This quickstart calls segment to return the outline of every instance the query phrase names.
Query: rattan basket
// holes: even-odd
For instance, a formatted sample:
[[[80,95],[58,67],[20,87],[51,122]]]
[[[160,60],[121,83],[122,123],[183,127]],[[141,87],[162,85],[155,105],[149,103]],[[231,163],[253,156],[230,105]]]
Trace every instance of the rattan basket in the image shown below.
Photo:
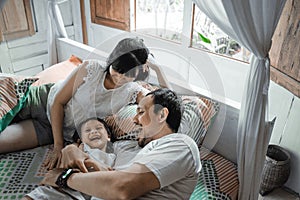
[[[290,154],[286,150],[279,146],[275,145],[269,145],[268,148],[265,162],[262,174],[262,180],[260,186],[260,191],[259,191],[262,196],[265,195],[270,192],[274,189],[283,186],[283,185],[288,179],[290,172]]]

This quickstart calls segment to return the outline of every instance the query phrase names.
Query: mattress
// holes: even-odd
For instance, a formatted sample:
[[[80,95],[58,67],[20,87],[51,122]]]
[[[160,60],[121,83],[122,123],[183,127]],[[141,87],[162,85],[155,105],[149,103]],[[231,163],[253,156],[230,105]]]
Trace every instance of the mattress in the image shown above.
[[[34,189],[42,179],[46,172],[46,170],[43,163],[50,154],[51,152],[51,147],[45,146],[29,150],[13,153],[4,154],[0,155],[0,199],[19,199]],[[197,185],[190,199],[193,200],[202,200],[209,199],[213,200],[224,199],[229,199],[233,200],[237,199],[238,189],[238,182],[236,165],[215,153],[211,152],[204,148],[200,148],[200,152],[202,165],[202,168]]]

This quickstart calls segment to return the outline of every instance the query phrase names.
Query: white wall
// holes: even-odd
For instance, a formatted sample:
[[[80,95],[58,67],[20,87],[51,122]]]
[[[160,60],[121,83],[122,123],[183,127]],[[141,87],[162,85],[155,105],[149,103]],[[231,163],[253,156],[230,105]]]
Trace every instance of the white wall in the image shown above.
[[[47,39],[48,31],[47,8],[47,0],[32,0],[31,2],[33,19],[36,33],[32,36],[22,38],[0,43],[0,65],[2,72],[9,73],[13,73],[23,75],[33,75],[39,72],[48,67],[48,48]],[[65,1],[60,1],[58,4],[61,11],[63,20],[67,33],[69,37],[78,41],[82,41],[81,25],[80,12],[79,1],[75,0],[67,0]]]

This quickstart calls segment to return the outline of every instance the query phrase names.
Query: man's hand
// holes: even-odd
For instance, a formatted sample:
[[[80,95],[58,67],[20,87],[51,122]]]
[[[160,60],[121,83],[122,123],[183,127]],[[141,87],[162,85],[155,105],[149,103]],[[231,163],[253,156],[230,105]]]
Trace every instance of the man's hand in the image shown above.
[[[80,172],[88,172],[87,168],[84,163],[85,160],[89,158],[88,154],[87,154],[82,151],[75,145],[72,144],[67,146],[61,151],[62,153],[61,159],[59,161],[59,168],[78,168],[82,171]]]
[[[46,174],[44,178],[41,182],[40,184],[43,185],[49,185],[54,187],[58,187],[55,183],[60,174],[65,170],[61,168],[56,168],[52,170],[51,170],[48,172]]]

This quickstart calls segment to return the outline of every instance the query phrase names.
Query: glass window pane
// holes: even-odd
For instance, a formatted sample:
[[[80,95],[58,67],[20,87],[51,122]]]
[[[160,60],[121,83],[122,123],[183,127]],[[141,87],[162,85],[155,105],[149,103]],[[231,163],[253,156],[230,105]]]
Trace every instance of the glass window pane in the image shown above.
[[[174,41],[179,42],[181,41],[181,37],[183,22],[183,16],[184,0],[136,0],[136,31],[139,32],[148,34],[160,37],[166,39]]]
[[[220,54],[237,59],[248,62],[250,56],[250,52],[232,39],[227,35],[218,27],[202,12],[200,10],[197,6],[195,6],[194,23],[193,31],[192,46],[198,48],[210,51],[215,53]]]

